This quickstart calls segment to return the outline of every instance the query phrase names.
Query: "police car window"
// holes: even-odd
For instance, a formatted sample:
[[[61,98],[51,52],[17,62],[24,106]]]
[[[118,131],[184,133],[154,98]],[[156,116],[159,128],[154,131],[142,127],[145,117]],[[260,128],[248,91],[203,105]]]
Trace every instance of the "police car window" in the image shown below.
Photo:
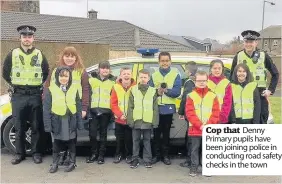
[[[186,75],[182,66],[180,65],[182,64],[172,64],[171,67],[171,69],[176,71],[180,75],[181,79],[186,78]],[[148,69],[149,70],[151,75],[156,71],[159,69],[159,64],[155,63],[151,64],[152,63],[148,64],[145,63],[144,65],[144,69]]]
[[[115,76],[119,76],[120,74],[120,70],[121,68],[125,68],[126,67],[131,69],[131,71],[133,67],[133,63],[124,63],[126,64],[121,64],[111,65],[111,74]]]

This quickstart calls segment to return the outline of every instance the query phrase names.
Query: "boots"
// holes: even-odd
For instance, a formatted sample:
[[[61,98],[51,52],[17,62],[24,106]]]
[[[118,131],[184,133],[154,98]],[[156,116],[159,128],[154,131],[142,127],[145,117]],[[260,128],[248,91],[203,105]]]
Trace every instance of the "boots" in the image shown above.
[[[57,172],[58,168],[59,158],[60,160],[60,154],[58,153],[53,153],[53,163],[52,163],[49,171],[50,173],[54,173]]]
[[[74,153],[70,152],[69,155],[69,159],[70,157],[69,161],[69,165],[65,167],[65,170],[63,171],[68,172],[70,172],[74,170],[76,166],[76,153]]]

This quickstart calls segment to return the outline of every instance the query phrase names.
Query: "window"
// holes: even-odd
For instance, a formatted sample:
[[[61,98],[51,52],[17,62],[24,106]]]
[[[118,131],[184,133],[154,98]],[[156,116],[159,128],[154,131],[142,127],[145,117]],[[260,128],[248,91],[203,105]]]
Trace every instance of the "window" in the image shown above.
[[[182,81],[186,81],[184,80],[188,77],[187,76],[182,66],[181,65],[181,64],[174,63],[171,65],[171,69],[177,71],[180,76],[180,77],[182,80]],[[145,63],[144,65],[144,69],[148,69],[149,70],[151,75],[156,71],[159,69],[159,64],[157,63]],[[184,82],[182,82],[183,85]]]
[[[273,40],[273,46],[278,46],[278,40]]]
[[[117,75],[118,77],[120,73],[120,69],[126,67],[130,68],[132,71],[134,63],[122,63],[124,64],[119,64],[111,65],[111,74],[117,77]],[[98,68],[95,69],[89,72],[90,74],[98,71]]]

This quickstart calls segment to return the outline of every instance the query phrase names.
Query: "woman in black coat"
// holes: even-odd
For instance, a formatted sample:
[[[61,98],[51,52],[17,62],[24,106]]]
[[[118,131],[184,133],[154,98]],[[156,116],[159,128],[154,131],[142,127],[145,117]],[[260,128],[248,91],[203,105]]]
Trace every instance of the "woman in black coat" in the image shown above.
[[[242,63],[243,64],[238,64],[235,68],[232,77],[232,88],[233,100],[231,112],[230,117],[231,123],[236,124],[259,124],[260,122],[261,107],[260,96],[257,86],[257,82],[253,82],[253,78],[248,66]]]
[[[55,75],[56,83],[52,85],[45,91],[43,103],[43,108],[44,128],[46,132],[51,132],[54,140],[53,145],[53,163],[50,168],[49,172],[52,173],[56,172],[58,168],[58,164],[60,157],[59,153],[67,147],[70,151],[70,163],[65,167],[65,172],[70,172],[75,168],[76,156],[76,147],[77,129],[83,129],[82,118],[82,106],[77,87],[72,84],[72,80],[71,71],[67,66],[57,68]]]

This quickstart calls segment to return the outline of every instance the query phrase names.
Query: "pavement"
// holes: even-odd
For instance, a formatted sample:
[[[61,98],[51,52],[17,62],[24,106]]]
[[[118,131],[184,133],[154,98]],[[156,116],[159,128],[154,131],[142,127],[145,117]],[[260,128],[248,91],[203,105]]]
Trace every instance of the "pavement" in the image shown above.
[[[38,165],[34,164],[31,157],[29,157],[19,165],[11,165],[12,156],[4,147],[1,151],[1,183],[79,183],[77,182],[84,183],[281,183],[281,177],[277,176],[218,176],[208,177],[202,176],[190,177],[188,174],[189,169],[180,167],[179,163],[185,160],[177,157],[172,160],[172,165],[167,166],[162,163],[158,163],[152,168],[148,169],[141,165],[136,169],[129,168],[129,165],[124,162],[117,164],[113,164],[113,157],[106,157],[104,165],[99,165],[96,163],[86,165],[84,156],[77,156],[77,167],[73,172],[65,173],[62,168],[59,168],[58,172],[53,174],[48,173],[49,167],[52,161],[51,155],[47,155],[44,159],[43,163]]]

